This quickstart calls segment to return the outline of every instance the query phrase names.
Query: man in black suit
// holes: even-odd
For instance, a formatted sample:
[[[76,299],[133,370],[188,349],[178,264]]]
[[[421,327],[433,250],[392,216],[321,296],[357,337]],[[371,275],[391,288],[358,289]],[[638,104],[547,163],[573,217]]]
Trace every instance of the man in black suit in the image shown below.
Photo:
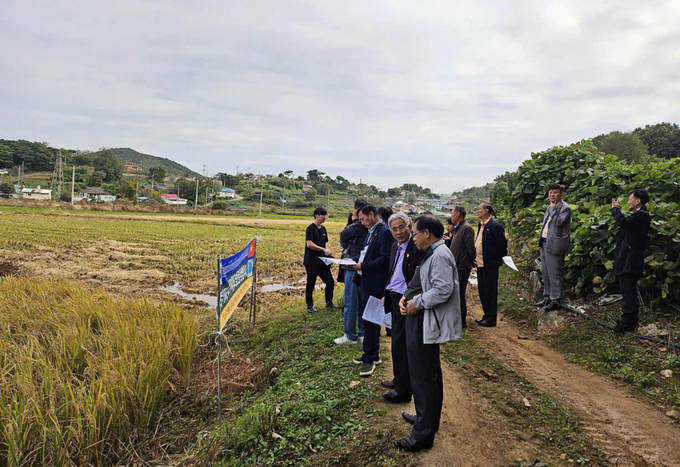
[[[409,371],[406,345],[405,316],[400,313],[399,303],[424,253],[415,246],[409,227],[410,221],[404,212],[398,212],[389,218],[388,223],[391,233],[396,241],[391,247],[389,280],[386,286],[383,301],[386,313],[390,313],[392,321],[392,343],[391,348],[394,376],[392,381],[382,381],[381,385],[390,390],[381,394],[385,400],[391,402],[407,402],[411,400],[412,394]]]
[[[645,206],[650,198],[646,190],[636,189],[629,195],[628,204],[631,214],[626,217],[621,210],[621,203],[613,198],[611,212],[620,229],[617,241],[613,273],[619,277],[620,288],[624,303],[622,317],[615,325],[614,332],[623,333],[634,330],[638,323],[638,298],[637,283],[642,275],[644,260],[644,251],[647,246],[651,217]]]
[[[494,211],[491,203],[481,203],[476,211],[480,221],[477,238],[475,243],[476,257],[473,266],[477,267],[478,283],[478,289],[484,315],[481,319],[475,320],[481,327],[495,327],[497,323],[497,305],[499,269],[503,262],[503,257],[507,255],[507,241],[504,230],[500,223],[492,218]]]
[[[362,316],[370,296],[381,299],[384,295],[385,287],[389,278],[390,252],[394,239],[390,231],[381,218],[375,206],[368,204],[363,207],[359,213],[359,218],[364,226],[369,230],[357,264],[350,266],[358,272],[355,278],[359,277],[359,309]],[[369,376],[375,371],[375,364],[381,363],[379,352],[380,326],[364,320],[363,356],[353,359],[354,363],[362,365],[359,376]]]

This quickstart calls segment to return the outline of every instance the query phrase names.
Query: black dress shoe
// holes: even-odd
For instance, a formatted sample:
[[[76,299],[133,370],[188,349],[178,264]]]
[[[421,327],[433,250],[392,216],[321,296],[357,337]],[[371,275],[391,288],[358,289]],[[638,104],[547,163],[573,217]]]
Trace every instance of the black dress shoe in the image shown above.
[[[329,309],[337,309],[341,308],[340,306],[333,304],[335,303],[329,302],[326,304],[326,308]]]
[[[486,320],[486,318],[484,315],[482,318],[474,320],[474,322],[480,324],[478,323],[482,323],[481,322]]]
[[[550,301],[546,298],[543,299],[537,302],[531,304],[532,306],[541,307],[542,307],[548,304],[549,302]]]
[[[380,383],[381,386],[387,389],[393,389],[396,387],[394,381],[392,380],[382,380]]]
[[[410,452],[415,452],[423,449],[427,449],[431,448],[433,443],[432,441],[428,442],[418,441],[410,436],[405,437],[394,442],[396,448],[399,449]]]
[[[496,327],[496,322],[488,320],[483,320],[477,323],[483,327]]]
[[[548,312],[560,309],[561,307],[558,302],[554,301],[552,301],[549,303],[541,309],[545,312]]]
[[[409,402],[411,400],[411,396],[407,397],[401,395],[394,390],[390,390],[383,393],[382,392],[382,396],[386,401],[390,402],[395,403]]]
[[[409,424],[413,426],[416,420],[416,415],[407,413],[408,412],[402,412],[402,418]]]
[[[627,324],[620,321],[617,321],[617,322],[613,329],[615,333],[622,334],[634,331],[637,326],[637,323]]]

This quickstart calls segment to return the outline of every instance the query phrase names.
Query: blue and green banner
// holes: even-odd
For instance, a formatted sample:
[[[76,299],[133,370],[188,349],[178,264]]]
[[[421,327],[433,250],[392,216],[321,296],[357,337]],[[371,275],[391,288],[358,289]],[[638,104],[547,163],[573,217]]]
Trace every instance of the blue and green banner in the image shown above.
[[[245,294],[250,290],[253,285],[253,274],[255,266],[256,256],[256,239],[253,239],[245,248],[236,254],[227,258],[219,259],[218,265],[219,267],[219,290],[218,297],[217,316],[219,331],[222,330]]]

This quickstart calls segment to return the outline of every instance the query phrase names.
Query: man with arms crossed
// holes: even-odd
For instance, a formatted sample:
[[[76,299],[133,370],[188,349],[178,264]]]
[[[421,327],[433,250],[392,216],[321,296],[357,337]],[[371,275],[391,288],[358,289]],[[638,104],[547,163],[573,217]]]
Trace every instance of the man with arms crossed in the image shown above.
[[[443,386],[439,348],[439,344],[461,339],[460,295],[454,256],[442,238],[445,229],[440,221],[432,216],[422,216],[416,222],[413,229],[413,240],[419,250],[424,251],[424,256],[400,304],[400,312],[406,316],[406,340],[410,378],[416,411],[415,415],[404,413],[402,415],[406,422],[414,425],[410,435],[394,442],[397,448],[408,451],[417,451],[431,447],[439,427],[443,400]]]
[[[412,394],[407,355],[405,326],[406,318],[400,311],[399,302],[406,291],[408,283],[412,280],[415,271],[424,253],[416,247],[409,228],[410,221],[404,212],[399,212],[389,217],[388,224],[396,241],[391,248],[389,280],[386,287],[383,302],[386,313],[391,313],[392,325],[391,348],[394,377],[392,381],[381,381],[381,385],[390,390],[383,393],[381,397],[390,402],[407,402],[411,400]]]
[[[539,240],[541,267],[544,286],[543,300],[532,305],[537,306],[542,306],[544,311],[552,311],[560,308],[563,295],[563,273],[565,257],[571,246],[570,233],[571,207],[562,200],[563,188],[560,184],[550,184],[548,196],[550,203],[545,213]]]
[[[450,249],[455,258],[459,281],[462,328],[467,328],[466,319],[467,314],[466,299],[466,290],[473,262],[475,258],[475,248],[474,229],[466,220],[466,209],[462,206],[456,206],[451,214],[450,220],[454,226],[453,234],[450,245]]]

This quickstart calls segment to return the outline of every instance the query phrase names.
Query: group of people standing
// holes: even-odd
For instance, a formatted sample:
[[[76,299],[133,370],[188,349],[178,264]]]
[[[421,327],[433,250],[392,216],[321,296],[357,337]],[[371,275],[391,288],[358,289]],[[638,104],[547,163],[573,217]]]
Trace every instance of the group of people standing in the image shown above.
[[[352,360],[361,367],[359,373],[363,377],[371,376],[380,362],[380,325],[361,318],[370,297],[381,299],[386,313],[391,313],[391,347],[394,379],[380,382],[387,390],[382,394],[385,401],[397,403],[414,400],[416,414],[402,413],[404,420],[413,425],[411,435],[394,442],[399,449],[414,451],[431,447],[439,425],[443,396],[443,386],[438,344],[461,339],[467,313],[465,293],[472,267],[477,267],[479,277],[485,277],[485,288],[480,286],[484,315],[478,322],[482,327],[496,326],[496,307],[498,284],[498,270],[507,251],[504,229],[492,218],[493,208],[488,202],[479,206],[478,215],[482,221],[476,240],[473,228],[465,221],[466,211],[462,206],[456,207],[451,217],[454,227],[446,238],[450,243],[445,242],[444,225],[433,216],[425,215],[414,221],[402,212],[392,213],[385,208],[377,208],[363,200],[356,200],[346,227],[339,234],[344,256],[356,262],[343,268],[344,293],[343,302],[344,335],[334,340],[339,345],[362,343],[363,353]],[[334,308],[332,290],[334,283],[330,268],[317,258],[330,255],[327,232],[323,226],[327,213],[322,207],[314,211],[315,221],[307,228],[305,262],[308,278],[306,296],[308,312],[314,312],[313,291],[318,276],[326,283],[326,307]]]
[[[466,289],[473,267],[477,270],[478,289],[484,316],[474,321],[482,327],[496,327],[499,271],[507,252],[507,238],[503,227],[494,217],[493,205],[481,203],[476,210],[479,221],[477,233],[466,220],[466,209],[461,206],[454,207],[446,228],[435,216],[425,215],[414,221],[402,212],[393,213],[387,208],[377,208],[363,200],[355,200],[346,228],[339,233],[344,258],[351,258],[355,263],[340,270],[345,284],[342,308],[345,334],[334,341],[339,345],[362,343],[362,353],[352,360],[360,366],[359,375],[369,377],[380,362],[380,325],[361,319],[370,297],[381,299],[386,313],[391,314],[393,379],[379,383],[387,390],[381,395],[386,401],[396,403],[414,401],[416,414],[402,413],[404,420],[413,426],[410,436],[394,441],[397,448],[411,452],[431,447],[439,425],[443,400],[443,387],[439,348],[440,344],[461,339],[462,329],[467,327]],[[612,201],[612,213],[620,228],[613,273],[619,276],[624,302],[624,313],[614,330],[622,333],[637,326],[637,282],[641,275],[643,258],[650,218],[644,207],[650,196],[643,190],[635,190],[629,197],[630,216],[624,216],[616,199]],[[549,312],[559,308],[563,297],[563,272],[565,257],[571,246],[570,233],[571,207],[562,200],[563,187],[554,183],[548,188],[550,204],[545,212],[539,241],[544,288],[544,299],[534,304]],[[322,207],[314,211],[314,222],[307,228],[305,256],[307,275],[306,299],[308,312],[314,312],[313,293],[317,276],[325,282],[325,299],[327,308],[340,308],[333,304],[334,280],[329,266],[318,259],[323,256],[331,256],[326,229],[322,226],[328,213]]]

